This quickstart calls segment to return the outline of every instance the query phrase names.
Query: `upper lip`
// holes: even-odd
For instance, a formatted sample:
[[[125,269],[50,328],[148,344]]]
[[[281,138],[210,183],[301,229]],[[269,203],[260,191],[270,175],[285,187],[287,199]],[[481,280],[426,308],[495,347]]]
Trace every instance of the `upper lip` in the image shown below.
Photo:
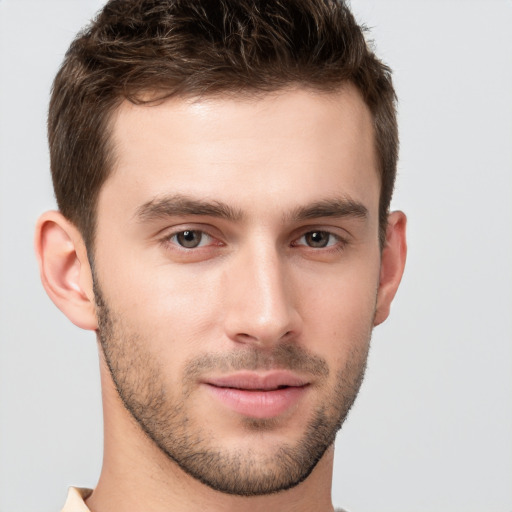
[[[265,373],[245,372],[239,372],[225,376],[213,377],[205,379],[205,383],[213,386],[246,390],[254,390],[269,391],[287,387],[303,387],[310,383],[308,381],[288,371],[273,371]]]

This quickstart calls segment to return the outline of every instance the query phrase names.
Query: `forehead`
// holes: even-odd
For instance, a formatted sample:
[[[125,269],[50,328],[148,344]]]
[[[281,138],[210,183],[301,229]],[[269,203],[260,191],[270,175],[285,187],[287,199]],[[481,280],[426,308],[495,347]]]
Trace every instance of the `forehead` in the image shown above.
[[[346,86],[336,92],[320,93],[302,89],[286,90],[257,97],[219,97],[195,99],[173,98],[159,104],[137,105],[126,102],[121,105],[114,118],[112,135],[115,154],[115,168],[100,193],[98,215],[102,216],[102,204],[110,204],[113,199],[135,209],[149,200],[164,194],[184,194],[225,201],[242,210],[250,207],[257,213],[257,200],[265,212],[277,205],[293,208],[299,203],[317,200],[319,196],[348,195],[369,204],[378,202],[379,184],[371,113],[354,87]]]

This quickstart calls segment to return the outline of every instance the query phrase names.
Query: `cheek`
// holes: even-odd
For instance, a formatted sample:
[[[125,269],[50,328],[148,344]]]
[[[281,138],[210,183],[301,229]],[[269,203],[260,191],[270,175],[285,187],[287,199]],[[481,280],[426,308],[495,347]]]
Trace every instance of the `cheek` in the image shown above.
[[[233,266],[226,262],[219,264],[214,261],[182,265],[163,262],[156,251],[153,262],[145,251],[122,250],[121,244],[110,245],[106,241],[102,246],[110,257],[98,257],[99,279],[106,299],[129,332],[135,333],[147,340],[151,351],[158,356],[180,360],[195,353],[228,348],[222,323],[228,307],[236,307],[237,302],[230,299],[236,284],[231,277]],[[351,344],[368,337],[373,321],[378,279],[378,255],[363,256],[360,250],[357,255],[348,259],[338,266],[294,266],[292,262],[287,270],[286,297],[298,311],[303,323],[302,341],[313,350],[331,356],[345,353]]]
[[[151,342],[151,350],[155,353],[169,352],[170,348],[179,352],[192,351],[200,339],[205,340],[204,334],[212,329],[212,319],[219,317],[218,310],[223,306],[218,294],[217,277],[214,272],[195,270],[190,266],[183,266],[167,264],[152,264],[147,261],[143,262],[136,258],[124,258],[123,265],[103,264],[100,282],[107,301],[122,320],[127,331],[138,334],[144,338],[149,338]]]
[[[359,269],[354,267],[333,275],[322,283],[306,287],[301,298],[301,308],[305,331],[305,338],[314,340],[318,347],[334,356],[337,353],[342,355],[358,344],[365,343],[369,339],[372,329],[376,303],[378,279],[378,264]]]

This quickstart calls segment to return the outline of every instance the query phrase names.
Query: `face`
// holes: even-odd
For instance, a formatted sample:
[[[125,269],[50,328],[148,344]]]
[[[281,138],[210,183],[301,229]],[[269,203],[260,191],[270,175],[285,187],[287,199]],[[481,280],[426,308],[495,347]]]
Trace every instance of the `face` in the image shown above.
[[[374,319],[380,267],[378,220],[379,184],[370,113],[356,91],[349,87],[335,93],[321,94],[301,90],[285,91],[255,99],[214,98],[197,100],[172,99],[156,106],[122,105],[115,119],[113,133],[117,165],[100,192],[95,250],[95,289],[101,346],[120,397],[144,433],[173,461],[189,474],[218,491],[243,495],[265,494],[292,487],[306,478],[333,442],[362,382]]]

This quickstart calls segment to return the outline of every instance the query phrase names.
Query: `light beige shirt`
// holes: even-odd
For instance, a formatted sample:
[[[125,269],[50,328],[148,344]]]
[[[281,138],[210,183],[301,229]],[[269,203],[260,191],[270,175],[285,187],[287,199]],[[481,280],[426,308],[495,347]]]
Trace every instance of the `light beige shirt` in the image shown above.
[[[70,487],[68,493],[65,505],[61,512],[90,512],[89,508],[86,505],[84,500],[89,497],[92,493],[92,489],[82,488]]]
[[[70,487],[68,493],[67,499],[64,507],[61,512],[90,512],[84,501],[86,499],[92,494],[92,489]],[[336,509],[336,512],[344,512],[343,509]]]

